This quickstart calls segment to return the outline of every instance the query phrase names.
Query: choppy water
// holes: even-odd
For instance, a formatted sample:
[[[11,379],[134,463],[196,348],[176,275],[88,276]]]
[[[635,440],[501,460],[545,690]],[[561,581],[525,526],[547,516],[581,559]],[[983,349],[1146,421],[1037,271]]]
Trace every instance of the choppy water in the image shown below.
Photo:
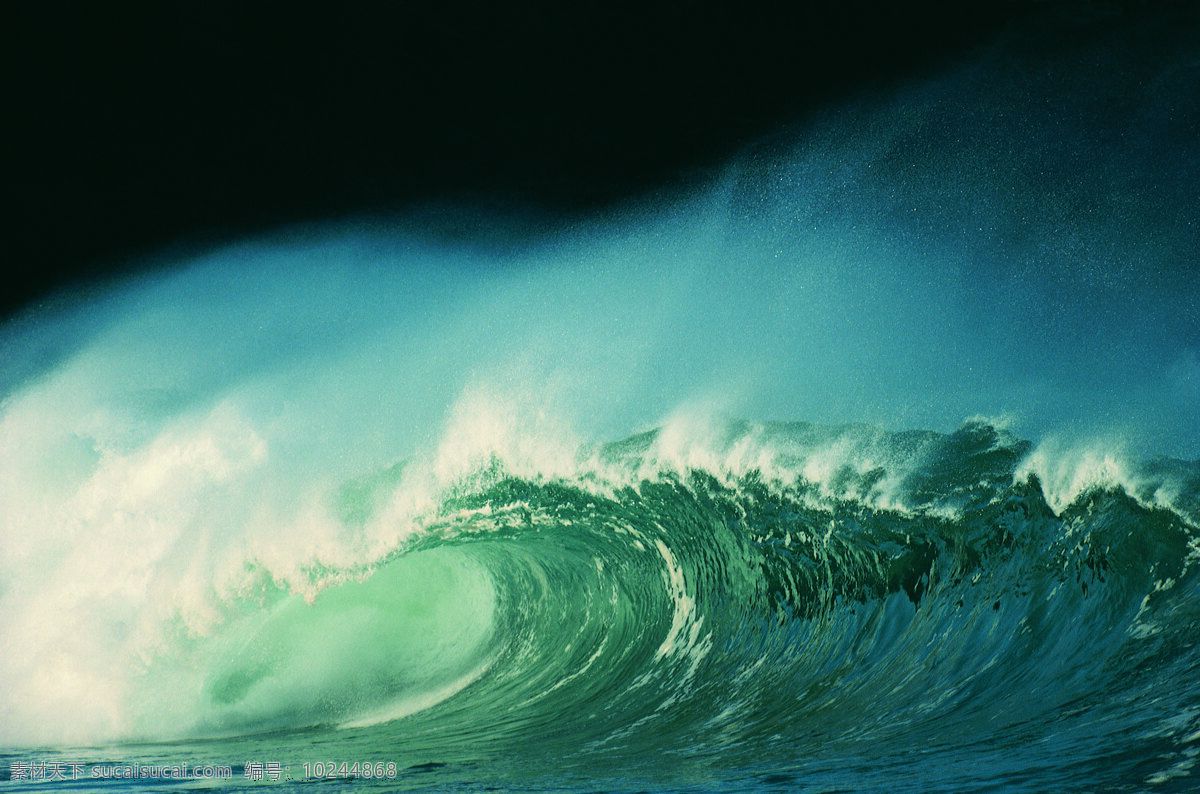
[[[203,609],[184,600],[192,565],[147,551],[148,537],[122,551],[124,578],[80,582],[91,592],[49,622],[18,588],[5,593],[7,636],[42,630],[6,656],[6,676],[24,676],[25,688],[6,691],[6,730],[31,744],[4,754],[11,765],[62,762],[61,775],[107,776],[113,763],[153,765],[225,766],[241,785],[273,762],[282,781],[316,776],[319,763],[374,763],[358,784],[526,788],[812,788],[1076,790],[1106,786],[1187,789],[1200,743],[1198,624],[1200,467],[1165,459],[1127,470],[1104,458],[1050,459],[984,422],[970,422],[951,434],[712,420],[677,424],[581,452],[570,471],[515,473],[500,455],[468,469],[420,513],[393,549],[369,551],[412,484],[409,466],[397,465],[342,484],[330,505],[345,563],[299,562],[299,588],[253,555],[206,586],[224,590]],[[46,731],[90,731],[103,743],[46,742]],[[82,538],[62,569],[102,563]],[[149,570],[143,592],[122,594],[149,558],[176,571]],[[61,580],[35,596],[70,602],[71,582]],[[127,598],[143,599],[137,611],[121,614]],[[95,644],[88,655],[69,653],[84,640]]]
[[[310,787],[328,778],[387,788],[979,791],[1195,790],[1200,740],[1200,463],[1200,280],[1196,279],[1195,199],[1194,64],[1112,73],[1125,104],[1105,104],[1105,123],[1137,134],[1101,136],[1077,71],[1051,73],[1056,103],[1044,103],[1023,74],[992,62],[831,112],[788,144],[754,147],[687,197],[651,197],[606,216],[543,229],[544,218],[445,212],[295,230],[214,249],[123,281],[90,286],[31,309],[0,327],[0,771],[9,790],[49,788]],[[979,75],[1004,78],[977,97]]]

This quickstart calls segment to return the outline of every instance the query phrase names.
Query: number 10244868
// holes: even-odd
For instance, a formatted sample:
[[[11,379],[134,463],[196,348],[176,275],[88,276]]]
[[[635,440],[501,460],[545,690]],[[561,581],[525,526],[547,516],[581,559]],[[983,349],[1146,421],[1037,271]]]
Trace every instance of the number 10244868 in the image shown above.
[[[370,761],[354,762],[329,762],[306,762],[300,765],[305,778],[334,778],[351,777],[367,779],[376,778],[395,779],[398,771],[396,762]]]

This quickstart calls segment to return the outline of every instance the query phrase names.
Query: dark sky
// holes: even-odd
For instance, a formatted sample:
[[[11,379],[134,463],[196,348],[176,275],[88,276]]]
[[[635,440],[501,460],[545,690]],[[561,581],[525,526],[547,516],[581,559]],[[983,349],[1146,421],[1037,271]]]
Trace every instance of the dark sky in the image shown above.
[[[818,4],[753,0],[722,4],[684,2],[598,3],[390,0],[332,5],[213,2],[138,4],[44,2],[7,16],[6,27],[7,244],[10,275],[0,317],[66,283],[141,265],[166,246],[198,247],[290,223],[400,210],[432,200],[468,201],[487,207],[533,207],[562,218],[648,191],[683,188],[738,149],[844,98],[932,73],[1006,38],[1028,48],[1054,49],[1130,17],[1159,13],[1156,2],[1034,2],[1030,0],[856,0]]]

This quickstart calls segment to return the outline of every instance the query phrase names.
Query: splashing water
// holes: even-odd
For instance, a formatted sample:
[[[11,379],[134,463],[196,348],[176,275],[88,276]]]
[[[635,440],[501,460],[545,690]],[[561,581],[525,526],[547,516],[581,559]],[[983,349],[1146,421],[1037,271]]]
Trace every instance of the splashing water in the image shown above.
[[[1200,732],[1195,647],[1200,476],[1195,380],[1197,284],[1155,258],[1154,208],[1030,214],[1034,152],[1013,162],[1009,179],[982,177],[994,148],[952,138],[967,122],[933,123],[961,74],[867,107],[844,107],[783,155],[753,148],[692,198],[640,205],[514,244],[438,242],[401,218],[388,231],[366,225],[310,228],[232,245],[18,318],[3,328],[0,394],[0,750],[11,773],[29,758],[78,762],[218,761],[241,773],[256,758],[286,763],[297,781],[312,760],[394,762],[384,787],[727,788],[1056,789],[1191,785]],[[1123,152],[1098,150],[1076,178],[1099,181]],[[1012,144],[1022,135],[1008,121],[992,134]]]

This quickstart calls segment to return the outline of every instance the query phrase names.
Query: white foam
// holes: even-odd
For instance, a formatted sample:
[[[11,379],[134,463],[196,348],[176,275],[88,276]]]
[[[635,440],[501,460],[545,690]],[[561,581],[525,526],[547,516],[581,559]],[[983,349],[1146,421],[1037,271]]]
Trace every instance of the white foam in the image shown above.
[[[1009,388],[1011,368],[930,401],[953,364],[921,350],[963,350],[986,360],[996,338],[977,334],[970,313],[932,315],[927,306],[964,306],[940,275],[950,253],[897,251],[892,218],[874,228],[860,212],[833,219],[814,203],[809,176],[828,172],[826,157],[845,153],[839,143],[797,153],[795,175],[779,186],[741,185],[736,178],[694,200],[588,224],[521,249],[454,248],[361,228],[323,228],[220,248],[155,276],[145,276],[99,291],[88,304],[0,329],[3,344],[35,352],[45,343],[63,355],[20,383],[0,372],[0,634],[10,643],[0,660],[0,743],[81,740],[119,734],[131,723],[127,699],[130,684],[176,638],[215,632],[227,618],[231,603],[266,583],[310,600],[341,578],[357,576],[402,547],[426,526],[447,494],[493,463],[523,478],[564,478],[605,494],[659,473],[699,469],[732,481],[755,473],[770,487],[791,486],[799,470],[821,498],[848,497],[889,509],[910,509],[904,475],[919,461],[890,455],[871,433],[851,430],[826,442],[788,443],[753,425],[730,425],[721,415],[768,416],[821,422],[892,422],[916,404],[929,427],[996,406],[991,394]],[[1059,509],[1095,483],[1131,481],[1130,469],[1116,456],[1038,447],[1025,468],[1039,474]],[[333,505],[339,487],[408,460],[361,522],[344,522]],[[640,466],[604,461],[591,444],[662,426]],[[995,323],[1053,361],[1020,322]],[[846,466],[870,487],[836,485]],[[863,264],[896,262],[863,280]]]
[[[1023,482],[1032,474],[1040,480],[1048,505],[1059,514],[1088,490],[1122,488],[1131,496],[1137,498],[1138,484],[1135,467],[1130,463],[1120,440],[1111,438],[1084,442],[1066,443],[1055,437],[1050,437],[1038,444],[1018,467],[1014,475],[1014,481]]]

